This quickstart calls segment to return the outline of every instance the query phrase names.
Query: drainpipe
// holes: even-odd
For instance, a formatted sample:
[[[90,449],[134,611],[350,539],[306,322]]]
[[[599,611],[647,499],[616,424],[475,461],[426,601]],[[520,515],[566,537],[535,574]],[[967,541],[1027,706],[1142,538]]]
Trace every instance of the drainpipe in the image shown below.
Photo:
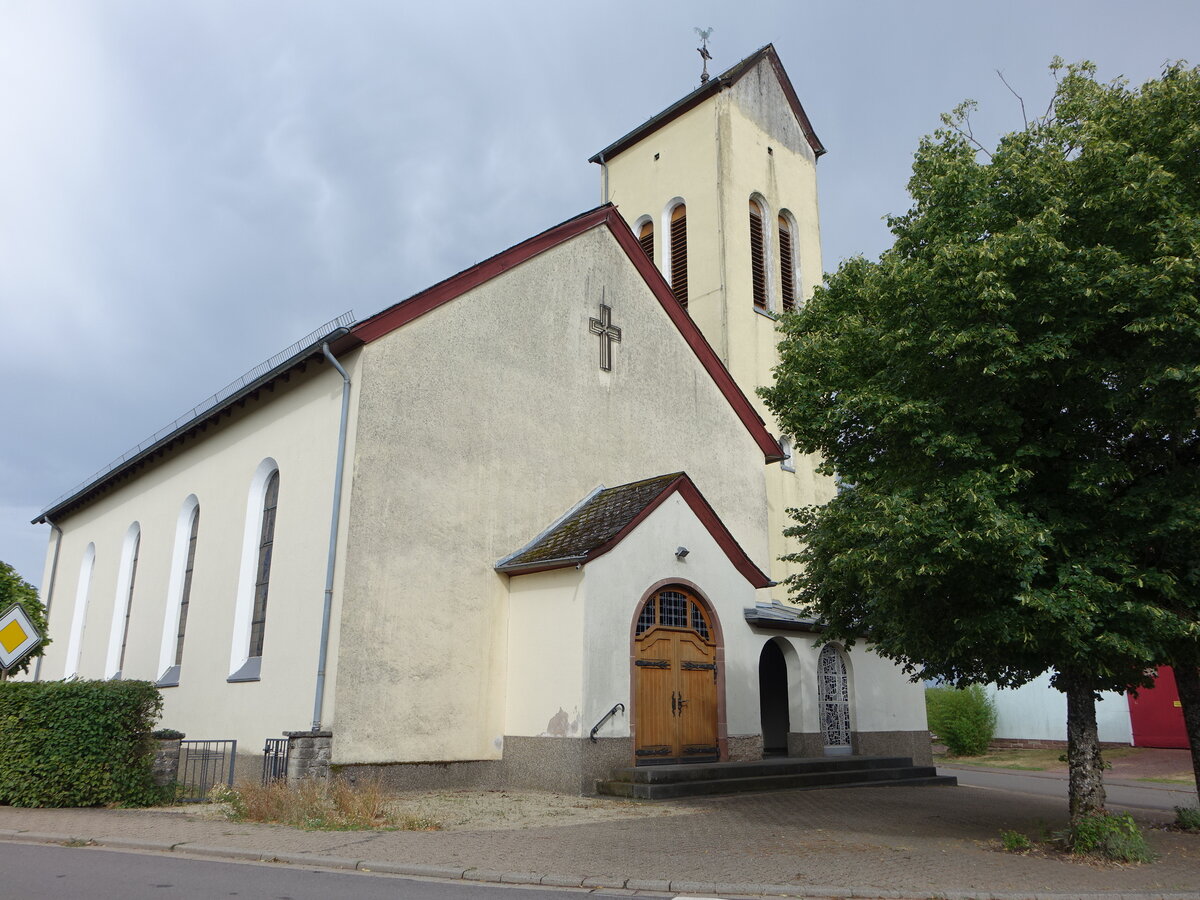
[[[59,554],[63,533],[62,529],[48,518],[43,519],[52,529],[56,534],[55,545],[51,568],[49,584],[47,588],[45,605],[45,612],[48,630],[51,606],[53,598]],[[34,681],[40,681],[40,674],[44,655],[39,655],[35,661],[34,674]]]
[[[598,160],[602,171],[602,192],[601,205],[609,203],[609,189],[608,166],[603,154],[599,154]]]
[[[316,732],[321,730],[321,726],[334,580],[345,454],[347,435],[351,381],[348,374],[333,355],[327,342],[322,342],[322,351],[325,357],[342,377],[343,386],[337,457],[325,587],[312,730]]]

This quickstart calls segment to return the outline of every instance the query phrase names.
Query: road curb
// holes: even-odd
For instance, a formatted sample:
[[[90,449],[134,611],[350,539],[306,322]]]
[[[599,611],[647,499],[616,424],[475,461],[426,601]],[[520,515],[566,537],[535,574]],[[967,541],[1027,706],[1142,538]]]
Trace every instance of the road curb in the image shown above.
[[[325,869],[487,883],[523,884],[565,888],[606,889],[715,896],[791,897],[819,900],[834,898],[886,898],[890,900],[996,900],[1198,900],[1197,892],[1095,892],[1087,893],[928,891],[907,893],[889,889],[794,885],[675,881],[598,876],[502,872],[494,870],[346,858],[326,855],[250,850],[234,847],[131,839],[109,836],[96,837],[0,829],[0,841],[100,847],[106,849],[185,854],[209,858],[308,866]]]

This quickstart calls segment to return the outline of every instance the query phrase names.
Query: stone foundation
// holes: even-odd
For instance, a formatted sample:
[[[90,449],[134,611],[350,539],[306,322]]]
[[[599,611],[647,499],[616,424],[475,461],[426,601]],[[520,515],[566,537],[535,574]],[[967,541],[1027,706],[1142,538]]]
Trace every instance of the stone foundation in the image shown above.
[[[282,733],[288,740],[287,782],[291,783],[307,778],[327,778],[330,772],[332,748],[332,731],[294,731]]]
[[[886,732],[855,732],[852,736],[852,751],[854,755],[911,757],[915,765],[932,765],[931,741],[927,731],[890,731]],[[788,756],[802,758],[817,758],[825,756],[824,738],[820,733],[804,733],[790,732],[788,736]]]
[[[761,760],[763,756],[763,738],[761,734],[753,734],[751,735],[730,735],[727,739],[728,761],[742,761]]]
[[[504,755],[502,759],[434,762],[402,762],[383,764],[335,764],[332,770],[352,782],[362,778],[378,778],[386,788],[397,791],[445,789],[467,789],[490,790],[506,789],[555,791],[575,795],[595,794],[596,782],[608,778],[614,769],[632,764],[632,738],[600,738],[594,743],[586,738],[567,738],[508,736],[504,739]]]
[[[853,747],[855,755],[872,756],[887,756],[910,757],[915,765],[928,766],[933,764],[931,739],[927,730],[919,731],[891,731],[854,733],[853,738]]]
[[[815,758],[824,756],[824,739],[819,733],[805,733],[789,732],[787,736],[787,748],[789,757],[804,758]]]

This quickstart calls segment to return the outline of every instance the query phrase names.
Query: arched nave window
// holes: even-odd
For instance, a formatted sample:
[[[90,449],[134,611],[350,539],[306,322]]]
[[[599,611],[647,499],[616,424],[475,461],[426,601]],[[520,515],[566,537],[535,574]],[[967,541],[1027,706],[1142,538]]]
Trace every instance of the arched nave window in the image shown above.
[[[117,586],[105,672],[105,678],[121,678],[124,665],[134,590],[136,582],[141,532],[139,522],[134,522],[129,527],[124,538],[118,573]]]
[[[234,639],[231,657],[231,673],[227,681],[259,681],[265,636],[266,618],[280,480],[278,467],[274,460],[268,459],[261,462],[252,481],[248,502],[235,618]]]
[[[67,646],[64,678],[71,678],[78,675],[82,648],[82,642],[90,588],[95,562],[95,543],[89,543],[85,550],[81,561],[70,633]]]
[[[178,517],[172,559],[159,664],[160,677],[157,683],[159,687],[178,686],[183,656],[184,638],[190,605],[190,597],[200,515],[199,503],[195,495],[189,495],[185,500]]]

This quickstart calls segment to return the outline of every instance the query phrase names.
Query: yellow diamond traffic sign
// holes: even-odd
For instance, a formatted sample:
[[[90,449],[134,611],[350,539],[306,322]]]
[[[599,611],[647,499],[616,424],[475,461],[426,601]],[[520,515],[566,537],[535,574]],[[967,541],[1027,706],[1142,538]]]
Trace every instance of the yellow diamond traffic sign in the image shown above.
[[[42,639],[25,610],[17,603],[0,615],[0,668],[9,669],[13,667],[38,645]]]

